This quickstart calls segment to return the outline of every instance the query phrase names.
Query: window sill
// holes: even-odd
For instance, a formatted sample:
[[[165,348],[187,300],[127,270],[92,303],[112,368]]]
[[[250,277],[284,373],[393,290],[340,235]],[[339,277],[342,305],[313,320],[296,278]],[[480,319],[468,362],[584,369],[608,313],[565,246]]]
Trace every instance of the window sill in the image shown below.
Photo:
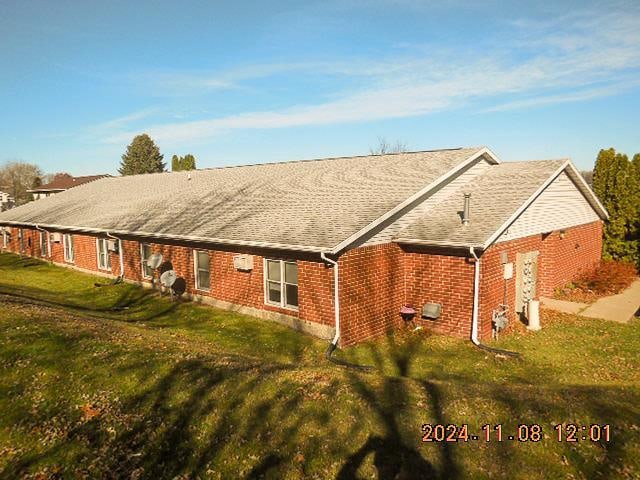
[[[209,293],[211,292],[210,288],[208,289],[204,289],[197,287],[194,288],[194,289],[196,292]]]
[[[283,306],[283,305],[278,303],[278,304],[266,301],[263,303],[267,306],[273,307],[285,310],[298,312],[299,311],[299,307],[287,306]]]

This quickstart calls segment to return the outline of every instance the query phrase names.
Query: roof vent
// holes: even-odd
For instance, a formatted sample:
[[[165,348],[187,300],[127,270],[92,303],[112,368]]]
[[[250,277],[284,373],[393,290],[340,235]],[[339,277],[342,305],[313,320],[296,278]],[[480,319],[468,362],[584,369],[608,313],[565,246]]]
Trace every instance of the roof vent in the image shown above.
[[[465,193],[464,196],[464,202],[462,214],[462,224],[464,225],[468,225],[469,223],[469,217],[470,203],[471,193]]]

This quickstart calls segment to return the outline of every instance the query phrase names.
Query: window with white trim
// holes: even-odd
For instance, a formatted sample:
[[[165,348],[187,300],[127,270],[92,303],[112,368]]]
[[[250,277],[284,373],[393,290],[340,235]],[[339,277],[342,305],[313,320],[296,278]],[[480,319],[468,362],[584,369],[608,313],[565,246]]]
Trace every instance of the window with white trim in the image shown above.
[[[21,255],[24,251],[24,238],[23,229],[19,229],[18,231],[19,247],[19,252]]]
[[[296,262],[280,260],[265,259],[265,303],[291,309],[298,309],[298,268]]]
[[[99,238],[96,240],[97,244],[97,248],[98,268],[102,270],[111,270],[111,261],[110,254],[108,248],[108,239],[104,238]]]
[[[194,262],[195,284],[195,288],[199,290],[208,291],[210,288],[210,261],[208,252],[204,251],[194,251]]]
[[[49,255],[49,233],[40,231],[39,233],[40,253],[41,257],[48,257]]]
[[[72,263],[74,262],[74,243],[72,234],[63,234],[63,240],[64,258],[65,262]]]
[[[146,279],[151,279],[153,276],[153,269],[148,266],[148,261],[150,257],[153,253],[151,245],[144,243],[140,243],[141,253],[142,277]]]
[[[8,243],[9,235],[7,232],[3,230],[3,234],[2,232],[3,238],[3,247],[6,248],[8,247]]]

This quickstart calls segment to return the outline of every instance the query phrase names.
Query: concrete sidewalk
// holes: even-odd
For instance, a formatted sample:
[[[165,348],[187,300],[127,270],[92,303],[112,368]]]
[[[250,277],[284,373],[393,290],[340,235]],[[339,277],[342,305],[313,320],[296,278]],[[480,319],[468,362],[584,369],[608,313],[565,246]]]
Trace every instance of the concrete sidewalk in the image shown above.
[[[629,287],[619,294],[601,298],[590,305],[585,303],[573,302],[542,297],[541,302],[543,306],[549,309],[566,313],[577,314],[585,317],[602,319],[625,323],[629,321],[640,307],[640,279],[633,282]]]
[[[635,313],[640,307],[640,280],[636,280],[625,290],[619,294],[599,299],[594,303],[580,313],[583,317],[598,318],[626,323],[633,317]]]

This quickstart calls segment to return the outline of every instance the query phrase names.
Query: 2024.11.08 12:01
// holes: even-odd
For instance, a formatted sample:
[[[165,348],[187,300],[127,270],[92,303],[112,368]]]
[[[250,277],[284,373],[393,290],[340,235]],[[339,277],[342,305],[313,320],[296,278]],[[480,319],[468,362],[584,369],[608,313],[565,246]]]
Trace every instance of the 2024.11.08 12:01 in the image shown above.
[[[486,424],[481,427],[482,432],[477,434],[470,433],[468,424],[457,425],[453,424],[422,424],[422,442],[465,442],[474,441],[497,442],[509,441],[528,442],[539,442],[546,438],[554,439],[560,442],[576,442],[580,441],[603,442],[609,442],[611,438],[611,429],[609,424],[600,424],[580,425],[572,423],[552,425],[553,435],[546,436],[541,425],[535,424],[519,424],[513,433],[506,433],[502,424]]]

